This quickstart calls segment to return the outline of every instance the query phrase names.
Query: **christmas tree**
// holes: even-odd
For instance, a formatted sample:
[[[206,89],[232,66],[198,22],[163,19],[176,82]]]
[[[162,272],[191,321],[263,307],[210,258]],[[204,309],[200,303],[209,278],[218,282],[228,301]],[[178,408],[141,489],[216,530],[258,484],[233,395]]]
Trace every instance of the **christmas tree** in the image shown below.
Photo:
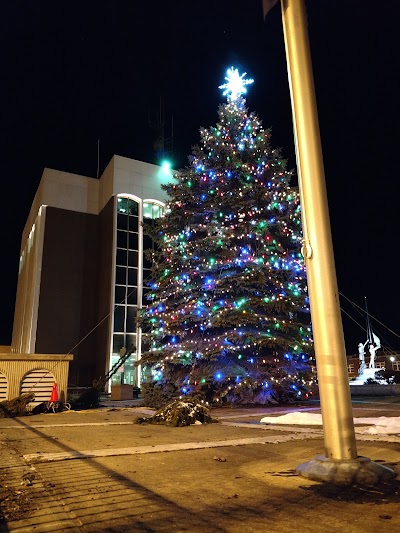
[[[302,395],[303,384],[310,384],[311,374],[312,344],[305,267],[300,250],[302,240],[299,195],[296,188],[289,185],[293,173],[286,170],[286,163],[279,151],[270,147],[270,131],[263,129],[260,119],[246,108],[243,95],[251,81],[231,67],[222,86],[228,101],[219,107],[219,121],[215,127],[200,129],[200,144],[193,148],[188,167],[176,173],[174,182],[164,187],[169,196],[164,216],[155,222],[151,235],[154,241],[152,288],[143,318],[143,327],[148,343],[141,360],[143,377],[142,390],[146,404],[159,406],[175,397],[198,395],[212,403],[263,404],[288,400]]]

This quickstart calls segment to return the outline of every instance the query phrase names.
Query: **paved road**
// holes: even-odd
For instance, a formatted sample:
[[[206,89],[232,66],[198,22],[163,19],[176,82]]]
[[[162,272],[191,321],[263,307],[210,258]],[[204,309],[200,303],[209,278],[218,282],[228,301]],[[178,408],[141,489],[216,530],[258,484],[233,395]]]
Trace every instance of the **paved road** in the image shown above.
[[[373,489],[331,486],[310,481],[295,475],[295,467],[323,452],[323,435],[321,427],[267,426],[258,424],[261,417],[283,414],[289,410],[319,412],[318,402],[296,405],[290,408],[214,409],[211,414],[219,420],[218,424],[198,425],[182,428],[134,424],[135,419],[150,412],[138,407],[121,407],[128,402],[120,402],[98,410],[61,413],[0,420],[2,491],[11,498],[3,507],[8,518],[0,525],[1,531],[30,532],[140,532],[243,533],[270,531],[327,533],[347,530],[352,533],[374,533],[381,528],[387,533],[400,532],[400,485],[397,480]],[[382,437],[357,434],[358,453],[390,466],[400,473],[400,436]],[[400,416],[400,402],[394,398],[363,399],[353,401],[354,417]]]

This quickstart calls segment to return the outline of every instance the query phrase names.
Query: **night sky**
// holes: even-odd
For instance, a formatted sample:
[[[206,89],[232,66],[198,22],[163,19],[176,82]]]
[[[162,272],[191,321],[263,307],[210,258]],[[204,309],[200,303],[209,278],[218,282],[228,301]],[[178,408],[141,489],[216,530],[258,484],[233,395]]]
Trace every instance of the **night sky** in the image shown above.
[[[177,169],[185,166],[192,146],[199,141],[199,127],[216,125],[218,105],[225,100],[220,89],[227,67],[234,66],[256,81],[248,89],[247,106],[260,117],[265,128],[272,128],[272,147],[281,148],[290,169],[295,168],[293,132],[280,8],[278,4],[263,21],[261,0],[127,0],[60,0],[55,1],[2,0],[0,7],[1,69],[1,211],[0,344],[9,344],[11,340],[21,235],[44,167],[96,177],[98,140],[100,149],[99,167],[100,175],[114,154],[159,164],[154,145],[158,132],[152,127],[163,101],[166,138],[173,137],[172,165]],[[366,340],[365,315],[357,310],[367,296],[369,313],[377,319],[371,323],[383,344],[393,350],[400,349],[398,306],[400,295],[398,259],[399,208],[398,87],[400,2],[307,0],[308,21],[333,238],[347,352],[356,353],[357,343]]]

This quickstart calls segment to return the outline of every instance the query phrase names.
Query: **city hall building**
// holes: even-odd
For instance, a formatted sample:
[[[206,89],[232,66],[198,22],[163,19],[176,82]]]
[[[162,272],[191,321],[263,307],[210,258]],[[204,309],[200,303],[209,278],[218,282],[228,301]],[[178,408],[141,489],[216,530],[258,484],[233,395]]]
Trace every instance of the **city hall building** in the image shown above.
[[[114,383],[140,386],[140,373],[134,363],[141,355],[141,331],[137,322],[138,312],[146,303],[147,285],[151,264],[144,252],[153,246],[145,231],[146,224],[161,216],[166,196],[160,185],[173,181],[170,171],[158,166],[118,156],[114,156],[99,179],[69,173],[51,169],[45,169],[35,196],[22,237],[12,344],[12,352],[16,354],[73,354],[69,372],[69,386],[90,386],[94,380],[105,375],[124,351],[133,348],[133,354],[112,378]]]

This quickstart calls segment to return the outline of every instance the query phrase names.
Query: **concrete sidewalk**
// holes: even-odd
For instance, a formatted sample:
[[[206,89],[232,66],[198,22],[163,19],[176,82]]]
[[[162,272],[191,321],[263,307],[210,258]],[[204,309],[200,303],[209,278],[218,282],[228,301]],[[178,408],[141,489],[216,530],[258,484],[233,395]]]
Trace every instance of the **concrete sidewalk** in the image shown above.
[[[339,531],[374,533],[380,528],[389,533],[400,531],[400,484],[398,480],[372,489],[334,486],[310,481],[295,475],[296,466],[324,452],[322,427],[268,426],[258,424],[261,417],[283,414],[292,409],[319,412],[319,405],[248,409],[213,409],[212,414],[220,423],[179,428],[134,424],[136,417],[150,414],[152,410],[119,402],[91,411],[76,411],[0,420],[0,461],[1,489],[7,499],[1,507],[5,515],[0,531],[31,532],[141,532],[190,533],[288,531],[331,533]],[[390,466],[400,473],[400,437],[357,435],[358,453]],[[354,406],[355,417],[400,416],[399,404],[375,405]]]

